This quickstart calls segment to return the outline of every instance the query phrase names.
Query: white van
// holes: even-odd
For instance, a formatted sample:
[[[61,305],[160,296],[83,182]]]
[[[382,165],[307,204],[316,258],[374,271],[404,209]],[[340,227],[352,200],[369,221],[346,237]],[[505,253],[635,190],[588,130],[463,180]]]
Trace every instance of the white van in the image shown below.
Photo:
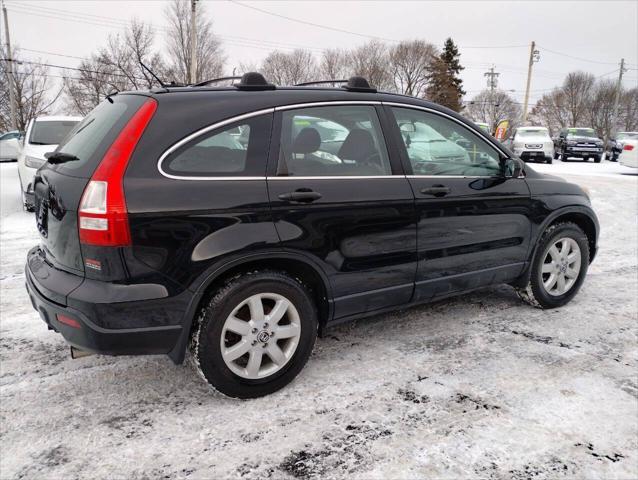
[[[32,211],[34,207],[34,199],[32,186],[36,171],[46,162],[45,153],[54,151],[60,143],[82,118],[78,116],[42,116],[31,120],[28,125],[24,139],[24,143],[18,157],[18,171],[21,185],[23,205],[27,211]]]

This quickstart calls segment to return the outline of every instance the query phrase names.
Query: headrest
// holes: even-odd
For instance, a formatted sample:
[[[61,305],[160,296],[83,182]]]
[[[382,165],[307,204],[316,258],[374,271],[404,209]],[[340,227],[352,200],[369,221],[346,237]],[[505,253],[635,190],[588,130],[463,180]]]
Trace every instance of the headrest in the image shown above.
[[[343,160],[344,159],[359,161],[368,158],[376,149],[372,135],[367,130],[359,129],[352,129],[344,141],[338,152],[338,157]]]
[[[292,147],[292,153],[298,153],[305,154],[312,153],[320,149],[321,143],[320,135],[316,129],[309,127],[304,127],[295,138]]]

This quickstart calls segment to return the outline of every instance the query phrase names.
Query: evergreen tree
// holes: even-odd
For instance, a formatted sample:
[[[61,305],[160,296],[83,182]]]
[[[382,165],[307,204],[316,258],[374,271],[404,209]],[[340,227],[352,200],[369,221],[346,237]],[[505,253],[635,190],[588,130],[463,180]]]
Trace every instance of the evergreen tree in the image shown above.
[[[426,92],[429,99],[434,102],[447,107],[458,112],[462,109],[462,104],[461,100],[465,92],[462,87],[462,80],[459,75],[464,68],[460,64],[459,58],[460,54],[457,47],[450,37],[445,42],[443,51],[439,56],[434,59],[430,76],[430,84]]]

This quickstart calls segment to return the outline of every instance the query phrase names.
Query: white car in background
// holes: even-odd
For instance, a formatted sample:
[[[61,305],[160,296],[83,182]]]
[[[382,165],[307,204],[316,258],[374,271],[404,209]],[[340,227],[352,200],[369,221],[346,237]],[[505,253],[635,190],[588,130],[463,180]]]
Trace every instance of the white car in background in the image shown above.
[[[22,133],[17,130],[12,131],[0,135],[0,161],[4,162],[7,161],[13,161],[17,160],[20,149],[20,141],[22,137]]]
[[[623,139],[623,148],[618,158],[620,164],[629,167],[638,168],[638,140],[634,139]]]
[[[551,164],[555,156],[554,147],[554,143],[547,128],[536,126],[530,126],[528,127],[519,127],[513,131],[510,144],[513,152],[524,161],[539,161]]]
[[[36,171],[46,162],[45,153],[54,151],[60,143],[82,118],[77,116],[42,116],[31,120],[27,127],[23,145],[18,157],[18,172],[20,180],[24,208],[28,211],[32,211],[34,207],[34,199],[32,186]]]

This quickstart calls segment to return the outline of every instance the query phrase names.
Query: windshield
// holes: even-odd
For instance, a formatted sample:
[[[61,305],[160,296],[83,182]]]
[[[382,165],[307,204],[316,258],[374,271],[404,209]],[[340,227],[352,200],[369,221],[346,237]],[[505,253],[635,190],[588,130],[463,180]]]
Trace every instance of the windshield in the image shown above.
[[[38,121],[36,120],[33,125],[28,143],[39,145],[58,145],[74,127],[79,122],[75,120],[45,121]]]
[[[545,129],[528,129],[524,130],[520,130],[517,132],[517,136],[524,137],[539,137],[537,136],[549,137],[548,131]]]
[[[591,137],[596,138],[596,135],[593,129],[587,128],[572,128],[568,130],[568,137]]]
[[[624,139],[638,139],[638,132],[622,132],[617,135],[617,139],[619,140]]]

